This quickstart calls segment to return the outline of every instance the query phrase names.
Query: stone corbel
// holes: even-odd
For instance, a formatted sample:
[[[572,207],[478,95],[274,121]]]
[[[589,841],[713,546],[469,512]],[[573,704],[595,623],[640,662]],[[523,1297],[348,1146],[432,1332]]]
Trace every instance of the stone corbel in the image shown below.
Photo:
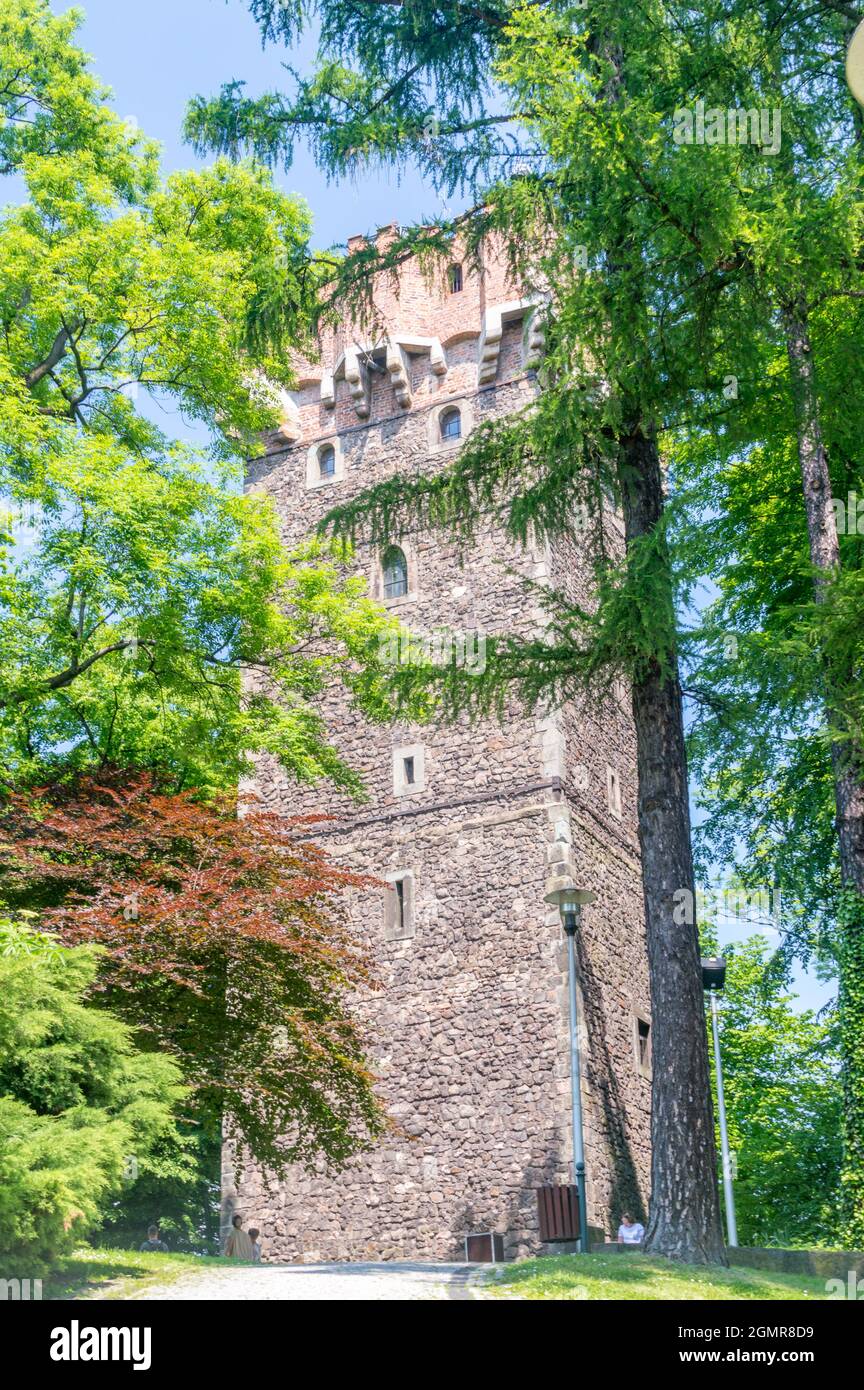
[[[439,338],[435,338],[407,336],[400,333],[395,335],[392,341],[402,347],[406,352],[420,354],[425,352],[429,353],[431,369],[435,375],[446,376],[448,369],[445,353]]]
[[[430,363],[433,373],[439,376],[446,376],[448,368],[443,348],[439,339],[435,338],[430,341]]]
[[[287,391],[280,392],[280,401],[282,409],[282,418],[276,432],[280,438],[291,444],[296,443],[302,435],[302,429],[299,409],[296,403]]]
[[[541,304],[536,307],[527,319],[525,333],[525,341],[524,360],[526,369],[535,370],[539,367],[545,354],[545,343],[546,339],[544,306]]]
[[[386,347],[386,366],[394,391],[397,403],[404,408],[410,408],[412,401],[410,370],[410,364],[408,356],[404,349],[396,341],[388,340]]]
[[[479,344],[478,363],[478,384],[483,385],[494,381],[497,375],[499,355],[505,322],[521,319],[538,304],[538,299],[531,298],[512,301],[489,307],[484,315],[483,328]]]
[[[503,305],[488,308],[484,316],[483,328],[479,345],[478,384],[484,384],[495,380],[503,330]]]
[[[324,372],[321,382],[321,401],[326,408],[333,409],[336,404],[336,382],[344,376],[355,405],[356,414],[363,419],[369,417],[371,404],[371,378],[364,354],[380,353],[382,346],[385,352],[386,370],[393,385],[398,404],[408,410],[413,402],[411,383],[410,355],[428,353],[432,372],[439,377],[446,376],[448,369],[445,353],[439,338],[408,336],[398,333],[382,342],[373,343],[364,348],[355,345],[345,350],[337,359],[331,370]]]
[[[365,364],[361,359],[359,351],[354,347],[346,349],[344,359],[344,369],[345,379],[354,403],[355,412],[359,418],[367,418],[370,413],[371,396],[368,370]]]

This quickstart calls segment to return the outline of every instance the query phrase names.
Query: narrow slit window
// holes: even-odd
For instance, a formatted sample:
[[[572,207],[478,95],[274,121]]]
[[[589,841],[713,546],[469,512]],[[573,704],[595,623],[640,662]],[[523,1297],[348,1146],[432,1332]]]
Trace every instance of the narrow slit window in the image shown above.
[[[410,870],[391,880],[390,885],[385,891],[384,914],[384,934],[387,941],[398,941],[413,937],[415,933],[414,920],[414,900],[413,879]]]
[[[450,266],[448,274],[449,288],[451,294],[461,292],[463,288],[463,272],[461,264],[454,264]]]
[[[425,750],[421,744],[405,745],[392,749],[392,777],[393,795],[397,797],[419,793],[426,789],[425,764]]]
[[[618,772],[611,768],[607,768],[607,790],[609,811],[616,817],[620,819],[622,815],[621,783]]]
[[[634,1066],[637,1073],[645,1078],[650,1079],[652,1074],[652,1063],[651,1026],[647,1019],[634,1012],[632,1016],[633,1028],[633,1052]]]
[[[637,1021],[637,1032],[638,1054],[639,1063],[642,1068],[647,1070],[650,1065],[650,1024],[646,1021],[640,1018]]]

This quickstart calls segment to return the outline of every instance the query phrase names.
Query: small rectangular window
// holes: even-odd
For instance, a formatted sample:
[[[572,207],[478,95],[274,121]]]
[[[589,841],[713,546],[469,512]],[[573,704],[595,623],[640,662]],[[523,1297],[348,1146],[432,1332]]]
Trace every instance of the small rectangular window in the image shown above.
[[[414,796],[426,790],[426,775],[425,750],[422,744],[406,744],[392,749],[393,796],[398,797],[407,795]]]
[[[619,820],[622,816],[622,809],[621,786],[619,774],[614,769],[607,767],[607,795],[609,810]]]
[[[390,880],[390,885],[384,889],[384,934],[387,941],[395,941],[413,937],[415,933],[414,920],[414,907],[413,876],[409,870]]]
[[[449,283],[450,293],[457,293],[462,291],[463,287],[463,273],[461,264],[453,264],[449,270]]]
[[[634,1061],[637,1072],[646,1078],[650,1078],[652,1069],[651,1042],[651,1026],[648,1020],[641,1016],[633,1014],[633,1035]]]
[[[650,1025],[642,1019],[637,1019],[638,1030],[639,1058],[641,1066],[647,1066],[649,1061],[650,1055],[649,1039],[650,1035]]]

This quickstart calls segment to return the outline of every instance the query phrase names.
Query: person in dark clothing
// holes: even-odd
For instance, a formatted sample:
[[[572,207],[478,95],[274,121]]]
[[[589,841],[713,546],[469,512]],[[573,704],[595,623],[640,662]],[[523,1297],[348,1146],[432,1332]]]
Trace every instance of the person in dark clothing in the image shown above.
[[[151,1225],[148,1229],[148,1239],[142,1243],[138,1250],[141,1252],[148,1252],[169,1253],[167,1245],[160,1239],[159,1233],[159,1229],[157,1225]]]

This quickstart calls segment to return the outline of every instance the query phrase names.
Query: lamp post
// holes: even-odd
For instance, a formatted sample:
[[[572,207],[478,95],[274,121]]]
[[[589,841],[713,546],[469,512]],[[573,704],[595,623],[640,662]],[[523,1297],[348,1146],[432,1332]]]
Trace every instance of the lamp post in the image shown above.
[[[731,1249],[737,1247],[738,1243],[727,1125],[719,1037],[717,993],[725,986],[726,962],[723,957],[715,958],[703,958],[701,962],[703,987],[710,995],[714,1053],[717,1088],[718,1115],[721,1135],[721,1150],[728,1244]]]
[[[576,983],[575,938],[580,922],[582,907],[596,899],[597,895],[592,891],[568,886],[552,890],[545,896],[544,901],[558,907],[568,945],[568,968],[572,1118],[573,1165],[579,1212],[580,1253],[588,1253],[589,1249],[581,1092],[581,1081],[578,1034]]]

